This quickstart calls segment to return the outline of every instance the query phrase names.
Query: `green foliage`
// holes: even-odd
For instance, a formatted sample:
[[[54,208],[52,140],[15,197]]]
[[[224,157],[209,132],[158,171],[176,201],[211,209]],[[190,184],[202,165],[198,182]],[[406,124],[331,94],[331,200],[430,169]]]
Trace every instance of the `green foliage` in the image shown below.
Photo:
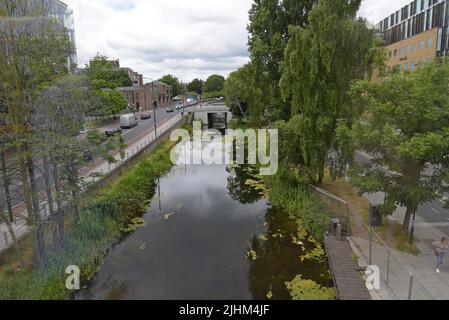
[[[408,207],[404,222],[404,230],[408,230],[410,215],[422,204],[438,197],[437,191],[444,192],[446,189],[443,182],[449,168],[449,91],[447,85],[449,81],[449,64],[435,63],[421,65],[418,70],[412,73],[395,73],[376,83],[363,81],[355,83],[352,90],[353,99],[365,109],[363,116],[353,123],[341,121],[337,130],[337,136],[345,154],[346,161],[351,163],[354,150],[363,150],[375,155],[371,165],[353,165],[350,174],[352,183],[363,192],[374,192],[381,191],[386,193],[386,199],[383,210],[387,214],[392,213],[398,205]],[[431,178],[422,175],[429,164],[435,169]],[[387,167],[392,173],[378,168]]]
[[[286,283],[288,289],[293,300],[336,300],[336,293],[334,288],[329,288],[323,287],[312,280],[303,279],[301,275],[297,275],[292,281]]]
[[[128,108],[128,102],[120,91],[114,90],[96,90],[95,93],[97,96],[96,104],[97,108],[93,111],[91,115],[102,116],[108,116],[120,114],[120,113]]]
[[[254,81],[254,69],[251,64],[247,64],[236,71],[230,74],[225,83],[224,95],[226,98],[227,105],[231,110],[234,117],[241,119],[246,119],[253,123],[257,123],[260,118],[259,116],[261,112],[260,108],[262,104],[259,102],[263,94],[259,90]]]
[[[156,148],[153,153],[105,189],[88,201],[83,207],[80,223],[71,227],[67,232],[64,250],[50,255],[43,266],[39,269],[31,272],[24,270],[18,274],[1,282],[0,287],[0,299],[69,299],[72,293],[65,288],[65,268],[69,265],[79,265],[84,280],[88,280],[96,273],[99,262],[103,257],[108,246],[118,241],[122,235],[123,229],[131,231],[138,227],[145,226],[139,216],[145,211],[147,200],[151,198],[154,188],[154,180],[168,170],[171,166],[170,156],[171,142],[165,142]]]
[[[204,98],[202,99],[211,99],[223,97],[224,94],[223,91],[214,91],[212,92],[205,92],[202,97]]]
[[[222,92],[224,88],[225,80],[224,76],[218,75],[210,75],[204,84],[204,92],[205,94],[209,94],[215,92]]]
[[[303,162],[312,181],[318,183],[322,181],[327,157],[329,150],[335,147],[335,131],[337,120],[341,118],[349,119],[357,115],[351,103],[350,97],[347,93],[353,80],[364,78],[371,64],[370,54],[373,43],[373,32],[366,27],[366,21],[355,19],[361,1],[331,0],[320,0],[310,13],[308,26],[304,28],[298,27],[291,27],[290,31],[291,37],[286,48],[284,60],[281,68],[282,76],[280,83],[282,96],[285,101],[291,101],[292,113],[300,116],[291,120],[297,122],[293,125],[299,130],[298,140]]]
[[[187,89],[188,91],[197,93],[198,95],[202,95],[203,93],[203,91],[204,81],[200,79],[197,78],[193,80],[187,85]]]
[[[323,221],[327,221],[327,217],[319,208],[316,200],[309,188],[309,184],[308,180],[287,167],[283,166],[278,170],[277,175],[265,177],[264,178],[269,190],[269,198],[275,206],[285,209],[289,215],[293,217],[299,221],[300,225],[304,226],[315,238],[320,239],[323,233]]]
[[[289,30],[289,26],[305,27],[308,22],[308,15],[313,6],[318,1],[310,0],[255,0],[249,13],[250,23],[248,27],[249,37],[249,47],[251,62],[254,67],[253,80],[254,90],[261,94],[251,104],[257,104],[257,106],[253,106],[255,113],[253,117],[258,118],[262,121],[267,120],[271,122],[283,119],[287,120],[291,113],[290,102],[279,99],[280,95],[279,81],[281,77],[280,66],[284,58],[284,51],[290,36]]]
[[[164,76],[158,80],[172,87],[172,91],[171,92],[173,97],[177,96],[183,93],[183,88],[181,83],[179,79],[176,77],[172,75],[169,74]]]
[[[126,71],[118,68],[114,64],[114,63],[105,56],[97,54],[89,63],[85,70],[87,77],[88,77],[93,88],[98,90],[106,88],[113,89],[119,87],[132,86],[132,81],[129,77]]]

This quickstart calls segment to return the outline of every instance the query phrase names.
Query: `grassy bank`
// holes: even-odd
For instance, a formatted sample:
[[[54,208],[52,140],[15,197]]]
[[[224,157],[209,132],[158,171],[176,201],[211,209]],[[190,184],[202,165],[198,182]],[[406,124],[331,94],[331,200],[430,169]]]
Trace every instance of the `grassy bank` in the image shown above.
[[[149,155],[144,157],[136,166],[85,201],[82,210],[82,219],[80,223],[72,226],[67,230],[64,250],[49,256],[44,266],[37,270],[24,270],[5,277],[0,281],[0,300],[9,299],[70,299],[73,293],[65,288],[65,280],[67,276],[64,272],[67,266],[75,265],[80,268],[83,281],[90,279],[96,272],[100,263],[106,252],[108,247],[115,243],[138,222],[138,219],[145,211],[154,191],[154,180],[165,173],[171,168],[170,151],[175,143],[167,141],[162,143]]]

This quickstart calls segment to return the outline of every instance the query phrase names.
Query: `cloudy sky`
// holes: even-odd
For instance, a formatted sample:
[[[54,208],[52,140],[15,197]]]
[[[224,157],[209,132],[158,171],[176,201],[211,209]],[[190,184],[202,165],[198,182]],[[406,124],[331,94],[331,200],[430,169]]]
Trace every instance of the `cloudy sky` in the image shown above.
[[[63,0],[74,10],[79,64],[82,66],[98,52],[111,58],[120,59],[122,66],[130,67],[148,77],[157,78],[169,73],[175,75],[184,81],[189,81],[196,77],[205,79],[210,74],[220,74],[226,76],[248,61],[246,26],[248,22],[248,11],[253,0],[77,0]],[[412,0],[364,0],[360,14],[374,23]]]

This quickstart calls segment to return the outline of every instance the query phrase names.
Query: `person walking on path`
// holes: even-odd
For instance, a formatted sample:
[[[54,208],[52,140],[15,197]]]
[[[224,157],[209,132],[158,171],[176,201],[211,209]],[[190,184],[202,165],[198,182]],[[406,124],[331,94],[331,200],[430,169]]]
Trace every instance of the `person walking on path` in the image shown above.
[[[440,269],[443,264],[443,262],[444,258],[448,251],[449,246],[449,242],[448,238],[444,237],[439,241],[433,242],[432,245],[435,249],[434,253],[437,258],[437,267],[436,272],[440,274]]]

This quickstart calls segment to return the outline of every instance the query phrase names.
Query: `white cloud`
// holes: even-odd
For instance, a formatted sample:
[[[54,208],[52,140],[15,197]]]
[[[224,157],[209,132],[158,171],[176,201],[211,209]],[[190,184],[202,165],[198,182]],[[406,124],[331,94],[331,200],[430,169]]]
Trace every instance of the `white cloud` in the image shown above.
[[[186,82],[196,77],[205,78],[214,72],[225,76],[248,61],[247,38],[248,11],[253,0],[77,0],[64,0],[74,10],[79,64],[83,65],[98,52],[121,61],[122,66],[127,66],[150,77],[158,78],[167,73],[174,74]],[[398,9],[411,0],[364,0],[359,14],[374,23]]]

